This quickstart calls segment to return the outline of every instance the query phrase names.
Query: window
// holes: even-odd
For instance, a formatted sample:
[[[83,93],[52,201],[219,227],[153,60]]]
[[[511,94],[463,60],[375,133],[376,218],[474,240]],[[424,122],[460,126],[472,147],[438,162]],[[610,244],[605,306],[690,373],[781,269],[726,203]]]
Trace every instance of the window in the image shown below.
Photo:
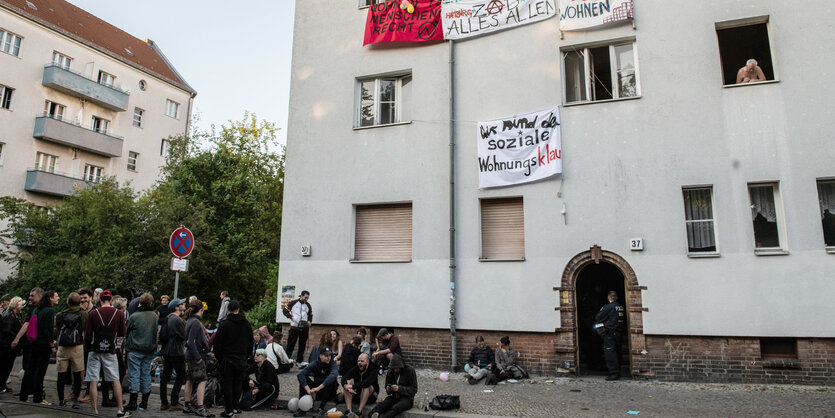
[[[6,144],[2,142],[0,142],[0,166],[2,166],[4,161],[4,156],[5,146]]]
[[[130,171],[137,171],[137,163],[139,154],[137,152],[129,151],[129,153],[127,163],[127,169]]]
[[[115,80],[115,76],[103,71],[99,71],[98,76],[98,83],[105,85],[109,87],[112,87]]]
[[[145,91],[147,88],[147,84],[145,80],[140,80],[139,82],[139,86],[140,90]]]
[[[22,40],[20,36],[4,30],[5,29],[0,29],[0,48],[3,52],[8,53],[15,56],[19,56],[19,53]]]
[[[83,180],[94,183],[100,183],[101,179],[103,167],[93,166],[95,165],[86,164],[84,169]]]
[[[167,115],[173,118],[178,118],[179,107],[179,103],[173,101],[169,99],[168,99],[166,103],[166,115]]]
[[[160,156],[162,156],[167,157],[170,153],[170,143],[171,142],[166,139],[162,139],[161,141],[160,152]]]
[[[64,113],[66,109],[65,106],[48,100],[46,100],[45,105],[44,112],[47,117],[59,120],[63,120]]]
[[[58,157],[56,156],[40,152],[37,152],[36,159],[35,168],[41,171],[54,172],[57,164]]]
[[[361,205],[356,206],[354,261],[367,262],[398,262],[411,261],[412,253],[412,203],[403,204]]]
[[[775,75],[769,38],[768,16],[719,23],[715,24],[718,42],[724,85],[742,84],[775,79]],[[756,61],[749,64],[749,60]]]
[[[761,358],[780,358],[797,359],[797,342],[796,338],[760,338]]]
[[[60,67],[68,70],[70,67],[72,60],[73,59],[60,53],[54,50],[53,55],[52,63]]]
[[[835,247],[835,180],[819,180],[817,184],[822,222],[825,245],[828,247]]]
[[[12,96],[14,89],[0,84],[0,108],[10,110]]]
[[[134,110],[133,121],[133,126],[137,127],[141,127],[142,125],[142,117],[144,113],[144,110],[137,107],[136,106]]]
[[[356,126],[363,127],[391,124],[409,120],[409,116],[406,112],[411,96],[411,84],[412,76],[404,75],[359,80],[359,91]]]
[[[688,249],[688,253],[712,253],[717,251],[713,214],[712,187],[683,188],[683,194],[685,213],[685,222],[687,234]]]
[[[386,0],[359,0],[359,7],[360,9],[369,7],[370,5],[375,4],[381,3],[385,3]]]
[[[524,260],[525,254],[524,221],[523,198],[519,197],[511,198],[484,199],[480,200],[481,212],[481,260]]]
[[[777,183],[769,183],[765,184],[749,184],[749,193],[751,204],[751,210],[755,242],[755,248],[758,250],[784,250],[782,243],[785,239],[785,232],[782,219],[783,217],[778,185]]]
[[[105,119],[99,117],[93,116],[92,119],[92,130],[103,134],[107,133],[109,125],[109,121]]]
[[[565,80],[565,103],[596,101],[635,97],[640,96],[640,85],[638,77],[638,68],[634,41],[629,43],[608,45],[575,49],[563,51],[563,57]]]

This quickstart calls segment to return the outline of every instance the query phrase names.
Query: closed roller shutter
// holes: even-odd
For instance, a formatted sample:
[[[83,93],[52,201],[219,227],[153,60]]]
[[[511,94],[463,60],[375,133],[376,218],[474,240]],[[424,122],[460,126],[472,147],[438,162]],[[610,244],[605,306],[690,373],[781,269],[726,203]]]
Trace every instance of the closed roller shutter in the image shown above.
[[[406,204],[371,205],[356,207],[355,250],[354,261],[411,261],[412,251],[412,206],[410,202]]]
[[[482,255],[482,259],[515,260],[525,259],[523,199],[519,198],[481,199]]]

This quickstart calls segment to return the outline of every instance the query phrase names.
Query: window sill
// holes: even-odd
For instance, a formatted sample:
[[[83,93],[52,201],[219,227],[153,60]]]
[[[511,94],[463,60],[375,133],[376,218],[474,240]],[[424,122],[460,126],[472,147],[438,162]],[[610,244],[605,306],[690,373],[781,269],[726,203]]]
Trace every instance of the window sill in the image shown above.
[[[399,122],[395,123],[378,125],[368,126],[357,127],[353,127],[353,130],[362,130],[380,128],[387,127],[405,125],[410,124],[412,123],[411,119],[410,121]]]
[[[626,101],[639,99],[643,96],[640,95],[636,96],[620,98],[602,100],[590,101],[581,101],[565,103],[564,102],[563,107],[579,106],[586,105],[604,103],[608,103]]]
[[[702,253],[689,253],[686,255],[690,258],[718,258],[722,255],[718,252],[704,252]]]
[[[825,251],[830,254],[835,254],[835,246],[829,246],[825,248]]]
[[[362,260],[350,259],[348,263],[365,264],[379,264],[402,263],[411,263],[412,261],[411,259],[407,260]]]
[[[479,258],[479,260],[477,261],[484,262],[521,262],[526,260],[524,257],[523,258],[519,258],[501,259],[495,259]]]
[[[721,86],[724,88],[734,88],[750,86],[759,85],[772,84],[779,83],[779,80],[765,80],[767,81],[763,81],[751,83],[745,83],[726,85]]]
[[[760,249],[755,249],[754,254],[760,256],[765,256],[786,255],[790,255],[789,251],[779,248],[762,248]]]

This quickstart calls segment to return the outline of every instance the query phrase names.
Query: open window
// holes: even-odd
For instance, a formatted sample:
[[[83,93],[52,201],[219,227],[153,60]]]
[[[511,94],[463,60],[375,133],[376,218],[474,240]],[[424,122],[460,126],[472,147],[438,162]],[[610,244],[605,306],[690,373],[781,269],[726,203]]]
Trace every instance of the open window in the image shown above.
[[[779,183],[757,183],[748,185],[755,244],[755,253],[763,255],[787,253],[785,223],[781,197],[779,189]]]
[[[355,127],[366,127],[387,125],[410,121],[411,84],[412,78],[411,73],[388,76],[358,79],[358,93],[356,105]]]
[[[775,338],[760,338],[761,357],[765,359],[798,359],[797,348],[797,338]]]
[[[819,199],[822,226],[825,245],[828,251],[835,252],[835,180],[818,180],[817,184]]]
[[[715,23],[723,75],[723,85],[745,84],[772,80],[776,79],[772,57],[769,33],[768,16]]]

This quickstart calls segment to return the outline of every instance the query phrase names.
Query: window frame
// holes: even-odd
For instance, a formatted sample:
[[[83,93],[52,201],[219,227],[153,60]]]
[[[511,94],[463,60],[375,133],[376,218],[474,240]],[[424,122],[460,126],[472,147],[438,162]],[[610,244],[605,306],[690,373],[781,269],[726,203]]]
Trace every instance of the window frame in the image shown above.
[[[4,142],[0,142],[0,166],[2,166],[4,165],[4,161],[6,149],[6,143]]]
[[[825,210],[829,208],[823,208],[824,200],[821,191],[823,185],[831,185],[831,187],[835,188],[835,178],[818,178],[816,181],[816,188],[818,193],[819,211],[821,218],[821,224],[824,246],[826,253],[835,254],[835,241],[831,245],[827,243],[826,220],[826,215]],[[830,215],[833,213],[831,210]]]
[[[479,198],[479,257],[479,261],[484,262],[525,261],[526,257],[525,211],[524,198],[521,196],[503,196],[501,197],[491,197]],[[485,203],[488,202],[495,204],[501,204],[503,200],[509,204],[518,202],[520,206],[521,215],[521,223],[520,227],[521,237],[521,257],[511,257],[502,255],[496,256],[485,255],[485,250],[488,246],[485,240],[487,236],[497,235],[496,232],[485,230]],[[519,248],[513,249],[518,252]]]
[[[133,172],[138,172],[138,163],[139,153],[134,151],[129,151],[127,159],[127,170]]]
[[[73,58],[66,55],[57,51],[53,51],[52,64],[66,70],[70,70]]]
[[[20,50],[22,47],[22,41],[24,38],[14,33],[0,27],[0,51],[19,58]]]
[[[136,127],[141,128],[143,127],[142,122],[142,118],[144,115],[144,109],[138,107],[134,107],[134,110],[132,122],[132,126]]]
[[[409,263],[413,260],[414,250],[414,207],[413,202],[409,201],[403,202],[395,202],[364,204],[353,204],[353,212],[352,245],[350,263]],[[365,241],[362,247],[359,241],[361,239],[359,230],[359,223],[362,216],[360,212],[364,210],[370,211],[375,210],[382,211],[387,208],[391,211],[395,211],[399,209],[406,210],[408,207],[408,225],[399,225],[404,231],[398,231],[404,234],[408,233],[408,247],[409,251],[408,258],[391,258],[385,251],[365,256],[365,253],[369,251],[367,246],[373,247],[374,236],[370,238],[371,244]],[[377,215],[377,221],[384,219],[389,222],[393,222],[396,220],[395,213],[392,212],[381,215]],[[389,240],[385,247],[388,251],[395,248],[398,243],[404,246],[405,242],[401,243],[396,241]],[[389,232],[398,230],[389,227],[385,230]],[[366,216],[366,219],[371,218],[375,218],[373,214]],[[385,238],[392,238],[390,235]],[[405,231],[406,227],[409,231]],[[369,232],[375,232],[371,230]]]
[[[358,0],[358,9],[367,9],[371,4],[375,4],[384,3],[388,0]]]
[[[168,139],[164,138],[162,140],[161,138],[160,152],[160,156],[165,157],[167,157],[170,153],[170,142]]]
[[[562,86],[562,104],[568,106],[638,99],[642,97],[642,91],[637,42],[635,38],[629,38],[615,39],[604,42],[568,46],[560,49],[561,56]],[[591,58],[589,50],[608,46],[610,81],[612,88],[612,98],[596,100],[591,99],[593,80],[590,65]],[[635,95],[620,97],[620,90],[618,86],[617,56],[614,48],[625,45],[631,45],[635,80]],[[568,88],[567,81],[566,56],[570,53],[580,51],[583,56],[583,78],[585,99],[568,101],[567,94]]]
[[[798,359],[798,355],[797,338],[789,337],[759,337],[760,353],[760,359]],[[790,351],[788,352],[780,352],[782,351]],[[784,349],[789,348],[789,350]]]
[[[103,172],[104,168],[96,165],[87,163],[84,168],[83,175],[82,179],[87,182],[94,183],[100,183],[103,176]]]
[[[113,88],[115,88],[115,82],[116,76],[105,71],[99,69],[98,75],[97,82],[102,85]]]
[[[729,88],[776,83],[780,81],[778,70],[775,61],[775,57],[773,39],[769,15],[764,15],[718,22],[714,23],[714,32],[716,36],[717,46],[717,51],[719,54],[719,64],[720,76],[723,88]],[[759,25],[761,24],[765,26],[765,34],[767,38],[770,63],[769,62],[774,78],[750,83],[736,83],[736,75],[733,78],[734,82],[730,84],[725,84],[725,61],[723,60],[722,45],[719,32],[723,30],[733,29],[742,27]],[[728,63],[728,65],[733,65],[735,74],[741,66]],[[747,57],[746,60],[754,57]],[[743,60],[742,65],[745,65]]]
[[[11,103],[13,95],[15,89],[5,85],[0,84],[0,108],[11,111]]]
[[[755,205],[751,198],[751,189],[754,187],[764,187],[768,186],[772,187],[772,197],[775,211],[778,245],[769,247],[757,247],[756,242],[756,234],[753,224],[754,216],[750,212],[752,224],[752,236],[754,239],[754,251],[755,255],[785,255],[789,254],[788,247],[788,241],[786,223],[786,215],[784,210],[779,181],[764,181],[762,182],[749,182],[746,187],[749,198],[749,209],[752,213],[755,208]]]
[[[107,135],[110,132],[109,129],[111,121],[107,119],[97,116],[93,115],[92,118],[91,130],[95,132]],[[102,125],[104,125],[104,129],[100,129]],[[97,121],[99,126],[97,128]]]
[[[166,111],[165,113],[166,115],[175,119],[179,119],[179,113],[180,103],[174,101],[170,99],[166,99]],[[173,116],[171,111],[172,107],[174,109]]]
[[[381,75],[360,77],[355,79],[355,83],[356,90],[354,104],[354,129],[366,129],[412,123],[411,120],[403,120],[404,108],[403,85],[403,81],[408,78],[410,83],[413,83],[411,71],[400,71]],[[381,100],[379,99],[380,87],[382,81],[391,81],[395,81],[394,102],[395,113],[394,122],[386,123],[380,123],[380,114],[379,112]],[[374,81],[374,90],[372,107],[374,121],[371,125],[362,125],[363,118],[361,117],[363,107],[362,90],[362,84],[370,81]]]
[[[695,258],[720,257],[720,248],[718,238],[716,212],[716,206],[715,195],[713,185],[691,185],[682,187],[682,195],[684,207],[685,235],[688,257]],[[690,191],[699,191],[701,190],[708,190],[710,194],[710,211],[711,219],[687,220],[686,193]],[[687,225],[697,222],[710,222],[712,225],[713,240],[715,249],[711,251],[690,251],[690,238]]]
[[[59,157],[54,155],[39,151],[37,151],[36,154],[35,170],[40,171],[51,173],[55,172],[58,166],[58,161]],[[48,163],[45,165],[42,163]]]
[[[48,117],[52,119],[63,121],[64,119],[64,114],[66,111],[66,106],[62,104],[46,99],[45,101],[44,116]],[[52,110],[53,106],[59,112],[53,112]]]

